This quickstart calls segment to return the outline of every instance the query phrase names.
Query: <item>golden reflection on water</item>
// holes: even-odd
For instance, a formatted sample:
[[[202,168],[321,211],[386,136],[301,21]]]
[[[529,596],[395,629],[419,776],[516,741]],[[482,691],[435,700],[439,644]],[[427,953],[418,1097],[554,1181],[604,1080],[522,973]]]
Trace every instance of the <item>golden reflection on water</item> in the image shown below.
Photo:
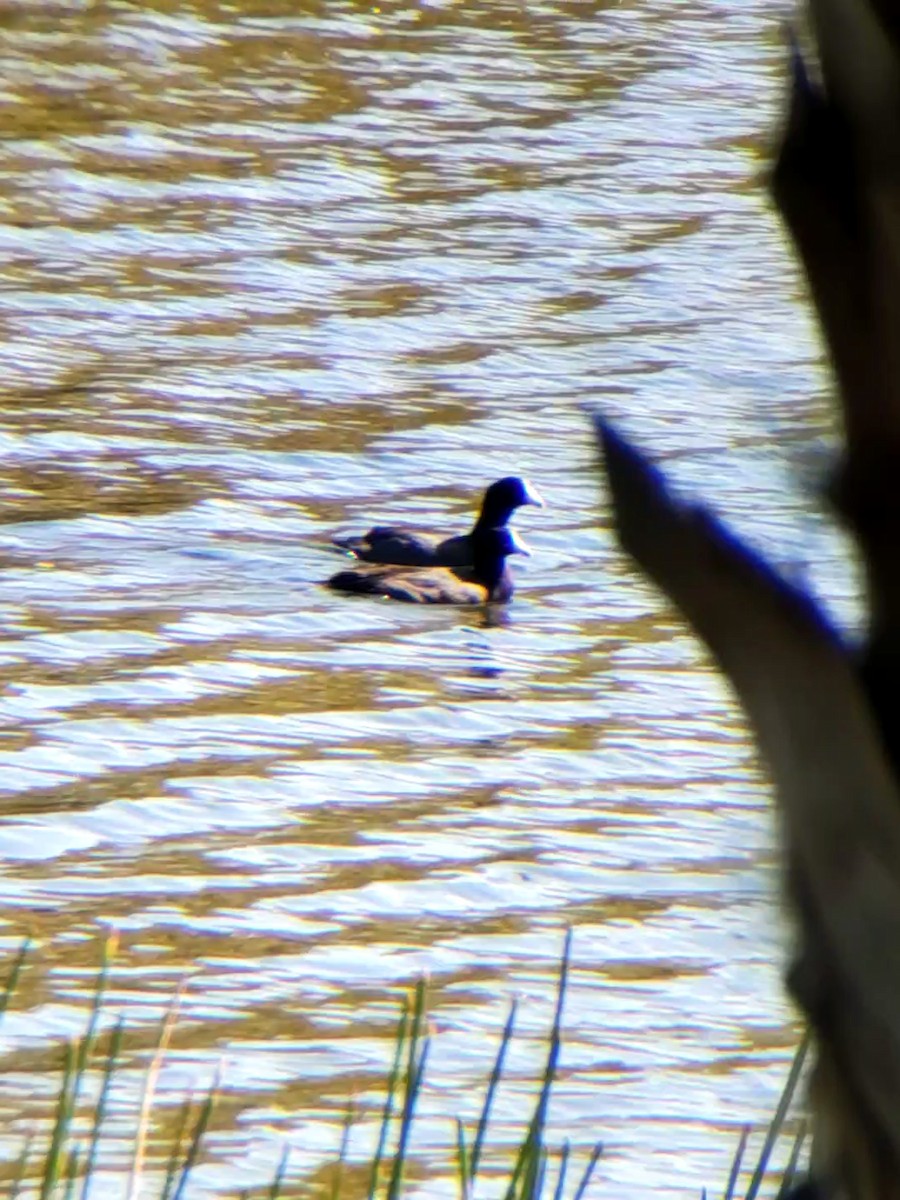
[[[610,1149],[596,1185],[613,1198],[643,1186],[678,1196],[723,1180],[740,1125],[769,1117],[795,1034],[777,976],[781,942],[767,797],[734,702],[674,616],[617,555],[581,405],[599,402],[783,561],[808,555],[835,604],[853,603],[834,537],[772,450],[828,430],[807,315],[758,184],[758,162],[781,89],[777,25],[761,3],[726,13],[714,4],[492,3],[34,3],[0,9],[4,402],[0,408],[0,747],[6,803],[0,831],[0,917],[8,949],[27,931],[40,945],[15,1005],[0,1100],[11,1141],[31,1114],[48,1115],[63,1036],[83,1022],[104,930],[120,930],[109,1008],[128,1014],[127,1067],[138,1068],[179,976],[194,972],[154,1128],[169,1131],[186,1084],[210,1079],[224,1053],[229,1084],[209,1151],[221,1189],[271,1176],[284,1139],[306,1148],[295,1169],[312,1180],[325,1171],[348,1094],[371,1110],[386,1072],[399,992],[426,969],[437,1035],[417,1170],[439,1176],[450,1116],[470,1116],[511,994],[520,995],[527,1044],[502,1102],[499,1143],[510,1137],[549,1019],[563,926],[576,927],[558,1126],[581,1148],[601,1137]],[[535,548],[509,612],[481,614],[349,601],[319,586],[339,563],[330,535],[386,518],[463,530],[487,481],[513,470],[530,474],[550,506],[519,518]],[[129,1148],[115,1142],[106,1153],[120,1170]]]

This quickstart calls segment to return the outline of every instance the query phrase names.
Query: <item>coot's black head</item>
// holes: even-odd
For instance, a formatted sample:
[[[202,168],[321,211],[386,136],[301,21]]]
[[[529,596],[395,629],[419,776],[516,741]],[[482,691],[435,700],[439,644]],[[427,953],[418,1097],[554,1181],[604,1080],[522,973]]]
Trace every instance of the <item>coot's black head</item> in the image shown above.
[[[506,525],[493,528],[478,529],[472,534],[473,568],[472,573],[475,580],[486,588],[489,600],[504,602],[510,598],[513,590],[511,577],[506,569],[506,558],[515,554],[530,555],[531,551],[522,538]]]
[[[497,528],[506,525],[516,508],[527,505],[544,506],[544,502],[537,490],[525,479],[513,475],[501,479],[490,485],[485,492],[478,524],[487,528]]]

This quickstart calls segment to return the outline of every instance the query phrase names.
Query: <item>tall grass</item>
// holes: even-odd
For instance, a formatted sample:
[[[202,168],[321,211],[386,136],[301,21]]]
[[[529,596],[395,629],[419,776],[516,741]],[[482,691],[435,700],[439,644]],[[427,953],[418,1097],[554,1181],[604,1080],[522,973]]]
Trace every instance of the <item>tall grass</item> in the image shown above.
[[[492,1115],[515,1032],[516,1007],[513,1003],[488,1073],[478,1119],[470,1129],[460,1120],[455,1121],[455,1156],[448,1168],[459,1200],[475,1200],[484,1191],[503,1200],[582,1200],[604,1152],[600,1141],[588,1149],[578,1167],[568,1139],[554,1150],[548,1144],[548,1112],[562,1045],[563,1010],[569,976],[571,934],[566,938],[559,976],[555,1010],[530,1112],[504,1174],[498,1166],[498,1152],[491,1145]],[[31,1131],[15,1164],[7,1198],[34,1197],[40,1200],[84,1200],[109,1193],[98,1177],[103,1154],[103,1135],[112,1118],[111,1091],[119,1067],[124,1027],[121,1017],[101,1046],[98,1033],[115,943],[111,938],[104,947],[85,1032],[67,1044],[51,1127]],[[290,1148],[286,1146],[271,1182],[240,1196],[276,1200],[280,1197],[321,1195],[324,1200],[399,1200],[405,1193],[405,1177],[411,1162],[411,1141],[431,1046],[427,1021],[425,984],[421,981],[401,1006],[383,1102],[378,1116],[374,1151],[361,1185],[358,1170],[350,1174],[347,1161],[351,1129],[359,1118],[352,1104],[348,1105],[336,1160],[324,1186],[302,1179],[289,1182]],[[177,1021],[180,989],[159,1025],[152,1056],[144,1078],[125,1193],[127,1200],[150,1197],[160,1200],[183,1200],[203,1151],[203,1144],[217,1100],[218,1080],[201,1098],[184,1100],[161,1168],[149,1169],[147,1149],[158,1077]],[[755,1166],[745,1166],[749,1129],[742,1136],[723,1198],[737,1200],[739,1179],[751,1173],[745,1200],[758,1200],[764,1181],[773,1181],[769,1168],[800,1074],[805,1046],[799,1052]],[[0,1021],[7,1010],[32,947],[26,941],[16,954],[0,997]],[[790,1146],[787,1169],[774,1174],[774,1194],[797,1175],[803,1140],[802,1129]],[[90,1070],[100,1086],[86,1121],[75,1121]]]

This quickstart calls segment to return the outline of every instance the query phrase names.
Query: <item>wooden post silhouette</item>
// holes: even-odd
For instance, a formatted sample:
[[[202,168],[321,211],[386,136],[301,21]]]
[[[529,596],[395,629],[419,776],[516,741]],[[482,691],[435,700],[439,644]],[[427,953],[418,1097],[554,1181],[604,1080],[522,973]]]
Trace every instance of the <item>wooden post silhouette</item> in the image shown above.
[[[832,361],[843,415],[845,446],[830,496],[857,543],[865,571],[869,620],[865,644],[853,651],[803,591],[785,582],[706,511],[673,497],[659,471],[602,419],[597,422],[621,544],[677,605],[712,652],[738,694],[772,776],[782,822],[787,894],[796,917],[796,947],[788,981],[815,1034],[816,1060],[811,1084],[813,1193],[838,1200],[900,1200],[900,0],[808,0],[813,49],[807,62],[795,45],[790,52],[790,101],[771,186],[801,258]]]

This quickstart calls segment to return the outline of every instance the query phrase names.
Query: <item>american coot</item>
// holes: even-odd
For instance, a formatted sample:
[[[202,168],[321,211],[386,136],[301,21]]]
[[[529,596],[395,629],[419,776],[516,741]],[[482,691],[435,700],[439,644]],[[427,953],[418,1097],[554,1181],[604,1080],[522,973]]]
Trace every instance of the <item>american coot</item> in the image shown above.
[[[382,596],[413,603],[478,604],[489,602],[506,603],[511,599],[514,589],[511,575],[506,564],[507,557],[516,553],[528,555],[530,551],[520,537],[507,526],[494,529],[477,529],[470,535],[474,561],[470,568],[408,567],[391,564],[367,564],[339,572],[328,580],[327,586],[339,591]]]
[[[474,563],[473,540],[478,530],[505,528],[515,509],[525,505],[543,506],[544,502],[535,488],[524,478],[509,476],[490,484],[484,495],[480,514],[471,533],[442,539],[438,535],[419,532],[403,526],[375,526],[366,535],[333,539],[335,545],[353,552],[358,559],[369,562],[416,566],[468,567]]]

